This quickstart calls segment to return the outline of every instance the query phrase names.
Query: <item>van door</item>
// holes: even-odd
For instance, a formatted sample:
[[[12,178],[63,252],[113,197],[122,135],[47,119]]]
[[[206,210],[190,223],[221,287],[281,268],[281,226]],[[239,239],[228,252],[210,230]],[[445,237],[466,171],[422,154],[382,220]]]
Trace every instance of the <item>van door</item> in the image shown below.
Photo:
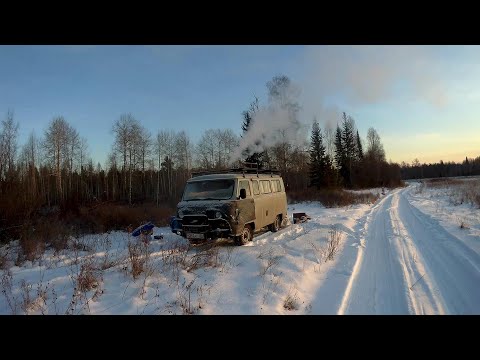
[[[273,223],[276,216],[275,212],[274,201],[270,180],[268,179],[260,179],[260,186],[262,202],[263,227],[269,225]]]
[[[258,179],[251,179],[253,195],[255,210],[255,224],[256,230],[266,226],[265,221],[265,210],[266,202],[261,193],[259,181]]]
[[[274,202],[275,212],[276,215],[281,215],[284,219],[287,215],[286,202],[286,195],[280,178],[276,178],[278,179],[273,179],[271,180],[272,188],[272,194],[274,198]]]
[[[245,179],[245,180],[238,180],[237,194],[239,214],[239,223],[240,227],[239,232],[243,229],[244,224],[249,223],[255,220],[256,214],[255,205],[254,200],[251,193],[251,190],[249,181]],[[246,192],[246,199],[240,199],[240,190],[245,188]]]

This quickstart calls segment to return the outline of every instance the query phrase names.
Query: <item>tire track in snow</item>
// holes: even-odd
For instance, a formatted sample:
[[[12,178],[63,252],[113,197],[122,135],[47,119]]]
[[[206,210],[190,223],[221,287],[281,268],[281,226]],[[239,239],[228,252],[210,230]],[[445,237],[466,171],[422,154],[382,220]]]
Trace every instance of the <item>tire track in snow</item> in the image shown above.
[[[355,265],[341,304],[337,314],[442,314],[448,313],[459,314],[480,313],[480,256],[443,228],[439,223],[410,204],[405,195],[406,189],[399,189],[383,199],[369,216],[365,225],[366,237],[366,249],[359,248]]]
[[[400,197],[403,196],[403,191],[394,195],[391,209],[389,209],[391,222],[391,226],[393,233],[391,234],[396,251],[400,259],[400,263],[402,266],[407,286],[405,290],[406,294],[410,301],[412,314],[445,314],[445,308],[442,299],[438,295],[438,291],[436,291],[436,284],[425,267],[423,256],[416,246],[410,234],[403,223],[400,218],[399,211]]]
[[[403,190],[399,199],[398,213],[406,230],[411,236],[413,242],[421,255],[422,263],[425,268],[427,283],[430,279],[433,288],[443,304],[445,313],[454,314],[480,314],[480,255],[442,227],[438,222],[412,205],[407,199]]]
[[[401,265],[387,235],[387,226],[391,227],[388,217],[394,196],[402,190],[397,190],[388,195],[377,204],[367,219],[365,226],[365,248],[359,248],[356,262],[337,314],[410,314],[411,303],[405,293],[406,284]]]

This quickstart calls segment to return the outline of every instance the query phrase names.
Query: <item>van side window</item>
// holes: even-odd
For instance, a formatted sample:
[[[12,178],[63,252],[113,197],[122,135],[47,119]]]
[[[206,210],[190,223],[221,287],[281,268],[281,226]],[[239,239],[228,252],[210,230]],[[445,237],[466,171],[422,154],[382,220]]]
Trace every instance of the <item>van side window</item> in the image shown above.
[[[281,190],[280,184],[279,180],[272,180],[272,191],[275,192],[280,192]]]
[[[262,193],[271,193],[270,182],[269,180],[261,180],[262,189]]]
[[[252,182],[253,188],[253,194],[255,195],[259,195],[260,193],[259,184],[257,180],[253,180]]]
[[[240,190],[245,188],[247,197],[249,197],[251,195],[248,180],[242,180],[240,181],[239,182],[239,188],[238,192],[240,195]]]

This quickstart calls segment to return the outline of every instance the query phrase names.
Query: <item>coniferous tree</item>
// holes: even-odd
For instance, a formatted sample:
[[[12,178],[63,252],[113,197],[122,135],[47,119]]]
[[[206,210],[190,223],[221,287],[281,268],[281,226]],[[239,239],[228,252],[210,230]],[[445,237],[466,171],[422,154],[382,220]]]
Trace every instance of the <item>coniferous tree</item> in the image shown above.
[[[360,161],[363,160],[363,155],[364,157],[363,150],[363,149],[360,137],[357,129],[356,140],[357,159]]]
[[[352,187],[352,172],[355,161],[356,150],[356,146],[354,134],[354,122],[352,118],[347,116],[345,112],[343,112],[342,133],[342,142],[344,157],[344,164],[343,175],[346,187]]]
[[[325,148],[323,144],[321,130],[320,130],[318,122],[314,120],[312,128],[310,151],[309,173],[310,177],[310,186],[316,186],[318,190],[327,183],[326,175],[327,165],[327,160],[325,152]]]
[[[353,162],[353,170],[351,175],[352,183],[352,187],[364,187],[366,182],[366,173],[367,169],[365,166],[363,148],[359,133],[357,129],[355,137],[355,152]]]
[[[342,132],[339,126],[337,124],[337,127],[335,135],[335,163],[338,171],[340,175],[340,179],[343,181],[345,177],[345,158],[344,149],[342,141]]]

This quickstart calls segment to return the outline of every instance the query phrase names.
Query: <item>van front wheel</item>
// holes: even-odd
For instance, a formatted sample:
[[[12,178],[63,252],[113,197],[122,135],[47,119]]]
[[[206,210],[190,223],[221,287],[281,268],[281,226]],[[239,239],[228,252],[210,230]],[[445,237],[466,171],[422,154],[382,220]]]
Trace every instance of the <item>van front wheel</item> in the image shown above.
[[[281,219],[280,215],[276,215],[278,216],[276,217],[274,223],[270,225],[270,231],[272,232],[276,232],[280,229],[281,225]]]
[[[250,225],[245,225],[240,236],[236,236],[235,239],[235,244],[240,246],[241,245],[246,245],[250,240],[251,242],[253,238],[253,234]]]

